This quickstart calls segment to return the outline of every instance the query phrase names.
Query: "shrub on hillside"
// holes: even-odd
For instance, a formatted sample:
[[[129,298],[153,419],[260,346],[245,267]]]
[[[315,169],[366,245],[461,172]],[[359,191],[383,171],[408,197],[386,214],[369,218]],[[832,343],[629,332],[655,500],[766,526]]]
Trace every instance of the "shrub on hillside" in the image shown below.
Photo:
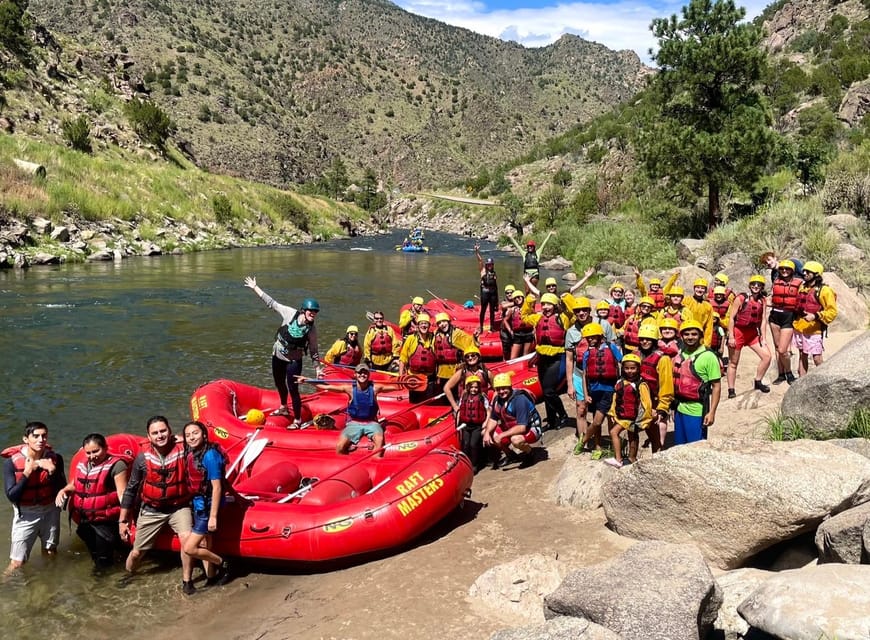
[[[27,5],[27,0],[0,0],[0,43],[11,52],[18,54],[25,54],[30,49],[30,42],[26,35],[27,25],[27,19],[25,12]]]
[[[90,135],[90,124],[86,116],[81,115],[73,120],[66,119],[61,123],[62,132],[64,139],[73,149],[89,154],[92,150]]]
[[[590,266],[594,266],[605,261],[614,261],[625,264],[635,265],[642,269],[649,268],[663,269],[674,267],[677,263],[675,249],[671,241],[659,236],[655,228],[643,222],[609,221],[597,221],[581,226],[570,224],[561,227],[551,241],[554,245],[553,252],[573,261],[575,270],[579,272]]]
[[[271,198],[271,203],[278,214],[284,219],[290,222],[301,231],[309,234],[311,226],[310,216],[303,206],[297,202],[294,198],[288,195],[278,195]]]
[[[166,142],[175,131],[176,127],[167,114],[160,107],[149,101],[135,98],[125,105],[124,111],[134,130],[141,139],[164,151]]]
[[[216,222],[222,225],[227,225],[232,221],[234,217],[231,203],[229,199],[225,194],[221,193],[214,196],[212,200],[212,208]]]

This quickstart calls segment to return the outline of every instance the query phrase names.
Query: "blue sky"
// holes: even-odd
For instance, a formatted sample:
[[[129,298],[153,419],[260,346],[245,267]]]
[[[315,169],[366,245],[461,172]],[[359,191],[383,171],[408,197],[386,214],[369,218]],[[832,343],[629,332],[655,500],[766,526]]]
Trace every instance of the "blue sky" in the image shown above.
[[[565,33],[570,33],[591,41],[598,42],[614,50],[630,49],[636,51],[643,61],[650,63],[648,50],[656,44],[648,27],[654,18],[678,14],[687,1],[643,0],[599,0],[595,1],[559,0],[392,0],[399,6],[408,11],[480,33],[506,40],[512,40],[529,47],[539,47],[552,43]],[[737,5],[745,7],[749,20],[757,15],[773,0],[737,0]]]

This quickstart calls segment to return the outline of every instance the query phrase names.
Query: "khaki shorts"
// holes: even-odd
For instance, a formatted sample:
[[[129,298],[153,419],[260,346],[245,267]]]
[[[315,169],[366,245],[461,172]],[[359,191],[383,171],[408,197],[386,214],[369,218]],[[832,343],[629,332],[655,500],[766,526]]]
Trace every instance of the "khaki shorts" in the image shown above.
[[[190,508],[186,506],[167,513],[152,510],[147,507],[143,507],[136,522],[136,533],[133,546],[134,550],[143,551],[153,548],[156,539],[164,526],[168,525],[180,538],[186,537],[192,529],[192,516]]]

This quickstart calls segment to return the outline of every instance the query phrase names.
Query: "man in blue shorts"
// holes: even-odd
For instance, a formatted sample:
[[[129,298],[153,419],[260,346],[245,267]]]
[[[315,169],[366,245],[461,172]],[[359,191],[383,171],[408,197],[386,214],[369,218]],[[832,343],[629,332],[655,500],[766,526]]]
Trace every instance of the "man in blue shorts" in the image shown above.
[[[620,376],[620,363],[622,359],[622,353],[616,345],[605,340],[603,327],[596,323],[588,323],[581,331],[581,336],[586,340],[588,347],[581,360],[581,367],[583,371],[584,396],[588,404],[588,410],[593,414],[593,418],[583,437],[578,453],[582,452],[590,445],[596,450],[601,450],[601,428],[605,418],[611,407],[615,385]]]
[[[678,445],[706,439],[708,428],[713,425],[721,391],[721,368],[717,355],[702,345],[703,326],[695,320],[689,320],[680,325],[680,334],[683,345],[681,351],[673,360],[673,378],[674,394],[678,404],[674,416],[674,443]]]

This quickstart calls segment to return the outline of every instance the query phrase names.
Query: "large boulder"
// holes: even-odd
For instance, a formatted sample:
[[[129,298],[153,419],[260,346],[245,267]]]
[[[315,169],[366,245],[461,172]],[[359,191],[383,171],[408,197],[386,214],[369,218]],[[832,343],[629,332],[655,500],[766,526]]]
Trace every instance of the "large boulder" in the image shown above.
[[[558,587],[568,570],[564,565],[552,557],[539,554],[533,554],[520,557],[513,561],[492,567],[478,577],[469,589],[469,596],[481,613],[496,612],[500,620],[511,621],[518,623],[543,621],[544,617],[542,605],[544,596]]]
[[[491,636],[489,640],[621,640],[621,636],[603,627],[584,619],[560,616],[540,624],[498,631]]]
[[[708,560],[723,569],[738,568],[749,558],[777,543],[814,530],[825,517],[870,500],[870,460],[829,443],[807,440],[790,442],[736,441],[721,440],[701,442],[675,447],[623,469],[602,488],[603,504],[609,526],[619,534],[638,539],[657,539],[678,543],[691,542],[697,545]]]
[[[830,328],[831,331],[845,331],[862,330],[867,328],[870,315],[866,302],[855,290],[850,288],[836,273],[826,271],[823,277],[825,283],[831,286],[837,296],[837,305],[838,313]]]
[[[565,461],[559,474],[554,483],[552,491],[556,504],[574,507],[583,510],[593,510],[598,508],[602,505],[601,488],[606,481],[615,476],[619,472],[615,468],[587,458],[576,456],[569,456]]]
[[[810,369],[809,375],[803,376],[788,388],[781,405],[782,415],[798,419],[814,432],[821,434],[837,434],[846,427],[853,409],[870,407],[870,369],[867,365],[870,360],[870,333],[864,333],[848,343],[819,367]]]
[[[701,239],[684,238],[676,241],[676,251],[678,259],[691,263],[695,263],[697,259],[705,254],[705,250],[706,242]]]
[[[678,545],[656,542],[637,543],[621,555],[607,562],[577,570],[567,575],[557,590],[545,597],[545,617],[550,618],[563,615],[584,618],[610,629],[627,640],[697,640],[705,637],[711,629],[722,601],[722,596],[705,561],[697,549],[690,545]]]
[[[843,640],[867,640],[870,619],[870,566],[860,565],[827,564],[776,574],[764,581],[738,608],[739,613],[751,626],[775,637],[793,640],[817,640],[824,638]]]
[[[865,529],[870,525],[870,501],[838,514],[827,520],[818,527],[815,538],[815,543],[818,550],[819,563],[840,563],[853,564],[868,563],[868,549],[864,549],[862,540]]]
[[[696,279],[703,279],[707,281],[708,285],[712,286],[713,278],[713,274],[705,269],[693,266],[684,266],[678,268],[679,276],[675,285],[684,287],[686,299],[693,296],[693,284]],[[662,283],[667,284],[666,281]]]
[[[727,572],[715,578],[723,594],[723,601],[714,624],[714,630],[720,633],[724,640],[742,640],[749,630],[749,625],[738,613],[737,608],[763,581],[773,574],[771,572],[758,569],[746,568]]]

